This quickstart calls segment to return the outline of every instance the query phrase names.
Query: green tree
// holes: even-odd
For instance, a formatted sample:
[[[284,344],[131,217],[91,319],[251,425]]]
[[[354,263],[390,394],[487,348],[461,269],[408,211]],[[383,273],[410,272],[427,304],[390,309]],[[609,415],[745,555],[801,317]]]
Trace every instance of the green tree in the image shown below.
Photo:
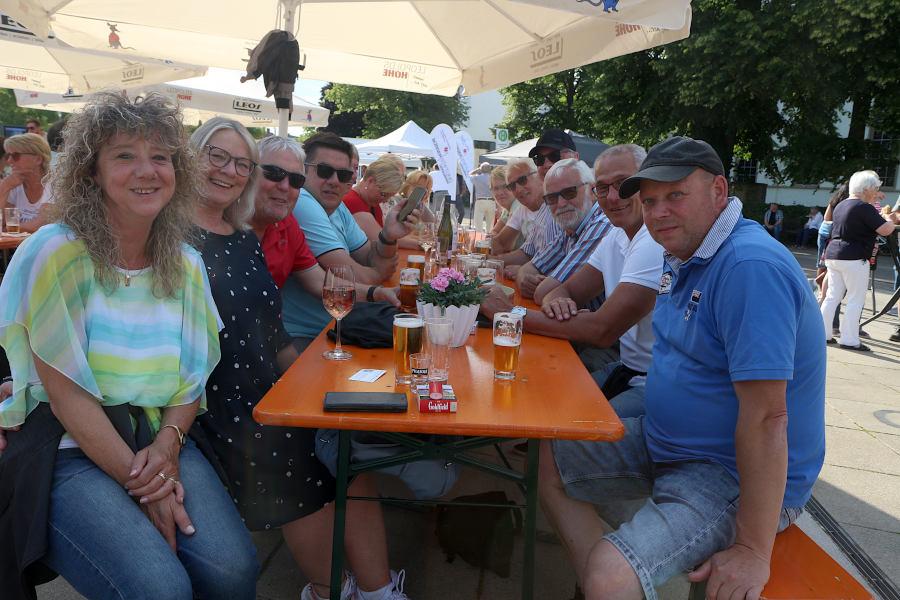
[[[371,138],[380,137],[399,127],[409,120],[413,120],[426,131],[430,131],[436,124],[445,123],[456,129],[467,121],[468,105],[455,97],[448,97],[340,84],[334,84],[325,94],[325,99],[334,103],[335,112],[338,117],[346,113],[358,113],[363,115],[362,136]]]
[[[27,119],[36,118],[40,121],[43,129],[46,130],[48,126],[60,118],[61,114],[54,111],[48,111],[36,109],[26,109],[20,108],[16,103],[15,96],[12,89],[0,89],[0,125],[19,126],[24,126]]]
[[[329,98],[329,91],[334,87],[334,83],[329,83],[322,87],[320,98],[320,105],[330,111],[329,121],[327,126],[319,129],[322,131],[330,131],[340,136],[349,137],[362,137],[365,125],[363,112],[347,110],[340,110],[335,102]]]

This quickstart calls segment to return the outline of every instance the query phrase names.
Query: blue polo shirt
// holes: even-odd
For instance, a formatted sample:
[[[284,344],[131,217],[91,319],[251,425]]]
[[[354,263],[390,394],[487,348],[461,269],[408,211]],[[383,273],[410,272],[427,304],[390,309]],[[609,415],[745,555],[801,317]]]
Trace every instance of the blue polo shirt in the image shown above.
[[[342,203],[329,215],[319,203],[306,189],[302,189],[293,213],[302,229],[311,252],[317,258],[328,252],[336,250],[344,250],[351,253],[363,246],[368,241],[365,234],[356,222],[346,206]],[[282,289],[283,319],[286,330],[291,337],[316,337],[332,318],[324,308],[321,298],[310,295],[293,278],[289,278]]]
[[[759,224],[741,217],[742,203],[733,197],[693,256],[684,263],[668,254],[653,319],[655,341],[646,386],[646,442],[653,461],[711,460],[721,464],[738,480],[734,438],[739,404],[733,382],[760,380],[787,380],[786,401],[788,416],[788,468],[784,507],[802,507],[807,501],[824,460],[825,438],[824,428],[825,356],[823,321],[803,271],[788,250],[770,236]]]

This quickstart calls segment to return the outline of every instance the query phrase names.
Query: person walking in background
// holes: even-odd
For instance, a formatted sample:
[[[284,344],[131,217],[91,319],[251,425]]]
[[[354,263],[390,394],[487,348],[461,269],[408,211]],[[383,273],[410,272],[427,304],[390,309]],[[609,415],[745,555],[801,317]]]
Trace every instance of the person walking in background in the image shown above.
[[[765,213],[763,223],[766,229],[776,240],[780,241],[780,239],[783,227],[783,212],[776,203],[771,203],[769,206],[769,210]]]
[[[831,240],[825,250],[825,261],[828,272],[828,288],[821,312],[826,331],[826,342],[834,343],[833,333],[829,333],[834,314],[846,291],[847,301],[844,317],[841,322],[839,344],[841,348],[862,351],[870,351],[869,347],[859,341],[859,321],[863,306],[869,272],[869,259],[872,255],[876,235],[886,235],[893,233],[894,225],[883,218],[872,205],[879,196],[881,181],[873,170],[854,172],[849,181],[849,197],[838,205],[833,212],[833,225]]]

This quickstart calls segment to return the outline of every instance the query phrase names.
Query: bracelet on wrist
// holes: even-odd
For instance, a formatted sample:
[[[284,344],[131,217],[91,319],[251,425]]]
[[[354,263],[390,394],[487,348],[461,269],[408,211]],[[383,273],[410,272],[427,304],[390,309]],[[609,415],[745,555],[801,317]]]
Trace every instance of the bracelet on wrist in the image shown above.
[[[378,238],[378,239],[383,245],[392,246],[396,245],[397,244],[397,240],[389,241],[387,239],[384,235],[383,229],[382,231],[379,231]]]
[[[180,446],[184,446],[186,439],[185,433],[176,425],[172,424],[166,424],[161,427],[159,431],[162,432],[164,429],[169,428],[173,429],[176,433]]]
[[[366,296],[366,301],[370,303],[375,302],[375,298],[374,296],[376,289],[380,286],[372,286],[368,288]]]

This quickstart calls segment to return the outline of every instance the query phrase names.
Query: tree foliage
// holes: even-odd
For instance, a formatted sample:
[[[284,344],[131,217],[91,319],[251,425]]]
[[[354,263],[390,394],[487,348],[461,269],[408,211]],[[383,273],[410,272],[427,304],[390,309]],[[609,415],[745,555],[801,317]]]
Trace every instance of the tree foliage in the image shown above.
[[[347,136],[379,137],[393,131],[409,120],[413,120],[428,132],[437,124],[445,123],[456,129],[464,124],[468,115],[468,105],[457,98],[340,84],[333,84],[329,89],[324,91],[324,99],[334,104],[333,115],[339,119],[349,114],[361,115],[362,121],[361,131],[348,126],[346,132],[329,128],[336,133]]]
[[[562,126],[612,142],[636,142],[648,146],[676,133],[709,140],[730,167],[732,158],[754,158],[776,180],[792,179],[800,182],[841,181],[872,156],[873,145],[864,141],[866,124],[890,131],[900,127],[900,36],[900,4],[894,0],[695,0],[691,36],[685,40],[502,89],[510,114],[505,124],[517,139],[532,137],[548,126]],[[846,103],[851,102],[850,134],[842,139],[837,126]]]

